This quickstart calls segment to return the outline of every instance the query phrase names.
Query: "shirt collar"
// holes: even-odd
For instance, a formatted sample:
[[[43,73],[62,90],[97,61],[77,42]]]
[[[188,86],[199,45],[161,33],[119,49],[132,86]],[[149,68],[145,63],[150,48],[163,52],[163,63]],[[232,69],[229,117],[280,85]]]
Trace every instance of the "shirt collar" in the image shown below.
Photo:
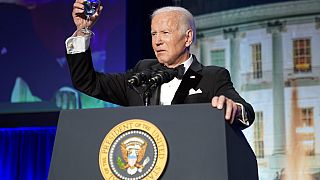
[[[193,57],[191,53],[190,56],[187,60],[182,63],[183,64],[185,69],[184,73],[186,73],[186,72],[191,65],[193,61],[193,58],[191,57]]]

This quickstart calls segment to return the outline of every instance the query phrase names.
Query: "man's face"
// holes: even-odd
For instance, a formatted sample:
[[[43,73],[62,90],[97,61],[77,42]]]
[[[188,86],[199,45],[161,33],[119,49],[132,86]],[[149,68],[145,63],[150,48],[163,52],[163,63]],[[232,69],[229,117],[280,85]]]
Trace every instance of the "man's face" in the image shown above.
[[[190,30],[183,32],[180,29],[182,25],[179,16],[178,18],[179,12],[163,12],[153,17],[151,24],[152,46],[156,56],[159,62],[166,65],[168,67],[174,67],[182,63],[188,59],[189,53],[187,47],[191,45],[192,39],[192,31]]]

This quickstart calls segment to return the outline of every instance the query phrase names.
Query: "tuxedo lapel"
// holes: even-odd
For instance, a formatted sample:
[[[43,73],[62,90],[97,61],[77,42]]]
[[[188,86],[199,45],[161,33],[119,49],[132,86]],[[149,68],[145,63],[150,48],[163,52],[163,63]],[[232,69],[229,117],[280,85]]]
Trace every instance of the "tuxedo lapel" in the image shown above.
[[[190,89],[193,88],[195,89],[202,77],[202,76],[200,73],[201,69],[202,71],[202,66],[197,60],[195,56],[193,56],[193,61],[191,65],[187,71],[184,75],[180,85],[178,88],[172,101],[171,104],[180,104],[184,103],[185,98],[188,96],[189,92]]]

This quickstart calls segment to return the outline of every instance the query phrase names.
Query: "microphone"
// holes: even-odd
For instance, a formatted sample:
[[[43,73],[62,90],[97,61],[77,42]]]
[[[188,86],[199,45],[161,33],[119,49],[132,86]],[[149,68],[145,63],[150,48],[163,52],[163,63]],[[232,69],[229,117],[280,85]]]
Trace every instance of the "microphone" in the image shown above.
[[[135,73],[132,77],[127,80],[127,82],[130,86],[134,86],[137,87],[147,82],[150,78],[152,73],[151,70],[144,70],[138,73]]]
[[[174,77],[178,76],[178,71],[177,69],[173,69],[167,68],[167,69],[156,72],[149,80],[149,83],[154,84],[160,85],[164,83],[170,82]]]

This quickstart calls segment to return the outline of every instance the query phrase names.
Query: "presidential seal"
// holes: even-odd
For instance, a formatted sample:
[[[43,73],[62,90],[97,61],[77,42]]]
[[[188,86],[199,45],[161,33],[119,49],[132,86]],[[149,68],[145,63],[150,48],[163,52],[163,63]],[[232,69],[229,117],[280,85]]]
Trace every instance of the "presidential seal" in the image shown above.
[[[101,145],[99,155],[99,164],[101,172],[104,178],[108,180],[113,179],[133,180],[146,179],[158,179],[163,171],[167,161],[168,152],[165,138],[159,129],[153,124],[147,121],[138,119],[134,119],[132,120],[128,120],[121,123],[114,127],[105,137]]]

